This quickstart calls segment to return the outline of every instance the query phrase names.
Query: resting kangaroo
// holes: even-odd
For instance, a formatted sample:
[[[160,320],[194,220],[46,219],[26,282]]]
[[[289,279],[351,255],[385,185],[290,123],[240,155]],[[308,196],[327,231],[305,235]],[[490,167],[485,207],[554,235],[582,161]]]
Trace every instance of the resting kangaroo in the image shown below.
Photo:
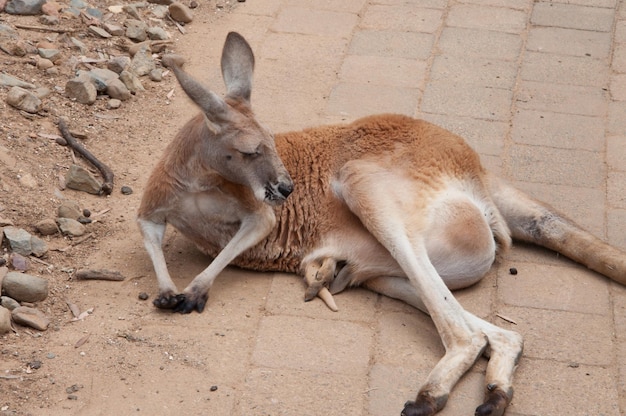
[[[513,396],[512,378],[523,348],[520,334],[500,328],[465,311],[450,291],[469,286],[480,280],[492,266],[497,254],[510,247],[512,238],[545,246],[621,283],[626,285],[626,254],[587,233],[549,207],[534,200],[487,173],[481,165],[477,154],[459,137],[430,123],[399,115],[380,115],[363,118],[350,124],[320,127],[274,136],[255,119],[250,103],[254,58],[250,46],[237,32],[228,34],[220,60],[227,93],[223,99],[187,75],[173,57],[162,59],[174,72],[184,91],[203,111],[184,126],[151,173],[138,213],[138,222],[160,286],[154,306],[184,313],[204,310],[213,281],[228,264],[254,270],[294,272],[306,278],[306,300],[321,294],[333,308],[331,294],[359,284],[379,293],[405,301],[430,315],[445,346],[445,354],[428,376],[416,399],[406,403],[401,415],[433,415],[444,407],[451,389],[482,353],[488,352],[485,402],[476,409],[476,415],[502,415]],[[180,294],[168,272],[162,248],[163,236],[168,222],[214,259]]]

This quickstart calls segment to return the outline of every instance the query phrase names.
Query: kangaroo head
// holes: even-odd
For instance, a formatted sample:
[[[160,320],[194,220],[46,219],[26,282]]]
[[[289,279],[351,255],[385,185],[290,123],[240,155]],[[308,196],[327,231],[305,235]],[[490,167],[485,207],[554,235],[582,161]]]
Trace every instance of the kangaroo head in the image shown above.
[[[206,155],[202,155],[208,165],[226,179],[232,182],[247,186],[252,190],[256,198],[270,204],[281,204],[293,191],[293,183],[277,152],[272,134],[256,120],[251,108],[250,101],[254,63],[254,55],[247,41],[238,33],[230,32],[226,39],[221,58],[222,73],[227,89],[226,97],[222,98],[205,87],[182,70],[174,57],[163,57],[163,63],[172,69],[184,91],[203,112],[208,131],[203,148],[206,149]]]

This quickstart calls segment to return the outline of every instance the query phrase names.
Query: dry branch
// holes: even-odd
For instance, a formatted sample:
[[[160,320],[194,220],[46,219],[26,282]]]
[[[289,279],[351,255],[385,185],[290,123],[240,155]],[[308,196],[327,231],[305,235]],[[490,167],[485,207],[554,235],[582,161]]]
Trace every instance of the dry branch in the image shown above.
[[[113,189],[114,175],[110,168],[100,161],[77,141],[72,135],[63,119],[59,119],[58,124],[59,130],[69,146],[80,154],[100,171],[104,181],[101,187],[100,192],[101,195],[110,195]]]
[[[16,24],[15,27],[20,29],[31,30],[59,33],[72,33],[76,31],[75,29],[64,29],[54,28],[42,26],[36,26],[26,25]]]
[[[103,269],[81,269],[76,272],[75,276],[77,279],[92,280],[122,281],[124,280],[124,276],[120,272]]]

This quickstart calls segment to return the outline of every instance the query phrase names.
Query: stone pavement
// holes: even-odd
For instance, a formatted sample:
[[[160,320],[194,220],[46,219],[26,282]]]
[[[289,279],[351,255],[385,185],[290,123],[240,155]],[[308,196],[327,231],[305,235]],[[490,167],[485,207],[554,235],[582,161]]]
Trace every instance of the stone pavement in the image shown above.
[[[394,112],[425,118],[464,136],[481,155],[486,166],[532,195],[557,207],[596,235],[626,249],[626,5],[616,0],[533,1],[529,0],[248,0],[209,28],[210,38],[189,64],[188,70],[219,91],[222,85],[217,62],[226,33],[232,29],[246,36],[258,57],[253,102],[258,117],[276,131],[351,120],[371,113]],[[241,330],[242,342],[221,351],[232,394],[215,415],[398,415],[405,401],[412,398],[444,350],[428,317],[400,303],[363,290],[352,290],[336,297],[340,311],[332,314],[319,300],[303,304],[303,284],[292,276],[276,274],[265,280],[252,280],[239,271],[227,270],[213,289],[211,301],[238,299],[255,312]],[[503,327],[523,333],[526,351],[516,374],[516,392],[508,416],[626,415],[626,290],[548,251],[517,245],[478,286],[456,293],[462,304],[471,311]],[[481,359],[455,389],[442,415],[470,415],[482,399],[485,361]],[[225,282],[230,278],[243,284],[236,288]],[[520,272],[514,276],[508,272],[512,266]]]

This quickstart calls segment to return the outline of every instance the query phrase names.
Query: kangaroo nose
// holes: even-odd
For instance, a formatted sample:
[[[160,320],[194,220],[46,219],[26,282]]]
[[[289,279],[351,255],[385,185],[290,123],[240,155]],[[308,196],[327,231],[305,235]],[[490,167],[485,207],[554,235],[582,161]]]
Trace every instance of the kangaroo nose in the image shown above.
[[[280,183],[278,186],[278,190],[283,197],[286,198],[293,192],[293,184],[291,183]]]

